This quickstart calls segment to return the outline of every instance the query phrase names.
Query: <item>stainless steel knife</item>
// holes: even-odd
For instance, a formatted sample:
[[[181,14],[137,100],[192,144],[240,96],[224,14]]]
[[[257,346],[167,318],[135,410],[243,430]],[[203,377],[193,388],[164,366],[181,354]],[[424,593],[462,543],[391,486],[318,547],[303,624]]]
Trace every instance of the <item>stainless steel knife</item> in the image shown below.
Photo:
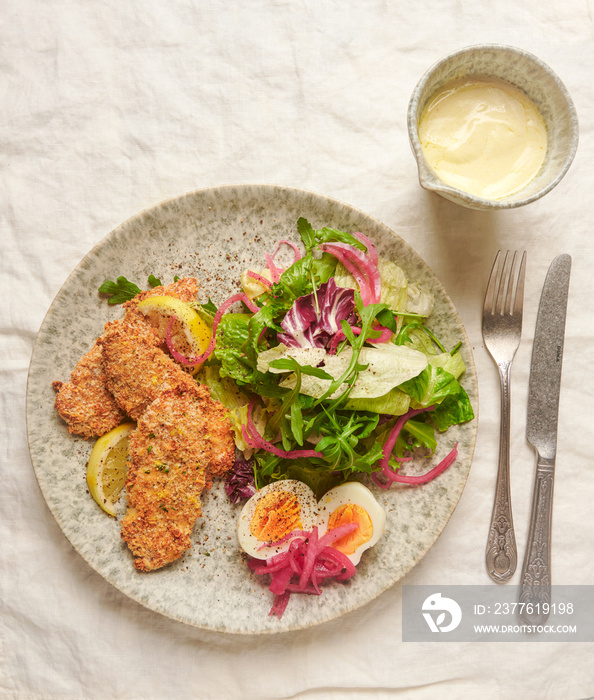
[[[536,325],[530,373],[527,421],[527,440],[536,450],[536,467],[528,541],[523,566],[520,588],[519,609],[521,618],[532,624],[541,624],[548,618],[551,599],[551,535],[553,494],[557,441],[558,412],[571,260],[569,255],[563,254],[556,257],[551,264],[546,277],[541,297]]]

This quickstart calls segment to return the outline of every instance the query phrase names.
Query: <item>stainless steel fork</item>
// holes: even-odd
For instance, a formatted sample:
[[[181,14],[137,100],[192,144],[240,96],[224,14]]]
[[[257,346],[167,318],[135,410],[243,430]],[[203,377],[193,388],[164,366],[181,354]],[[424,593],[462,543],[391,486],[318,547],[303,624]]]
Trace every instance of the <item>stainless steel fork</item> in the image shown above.
[[[517,552],[512,515],[510,487],[510,391],[511,365],[521,338],[523,300],[526,263],[526,252],[523,252],[520,265],[516,251],[511,258],[509,250],[503,258],[499,250],[493,265],[485,296],[482,320],[482,332],[485,345],[499,369],[501,389],[501,409],[499,462],[494,503],[486,551],[486,562],[488,573],[495,582],[503,583],[509,580],[515,571],[517,563]]]

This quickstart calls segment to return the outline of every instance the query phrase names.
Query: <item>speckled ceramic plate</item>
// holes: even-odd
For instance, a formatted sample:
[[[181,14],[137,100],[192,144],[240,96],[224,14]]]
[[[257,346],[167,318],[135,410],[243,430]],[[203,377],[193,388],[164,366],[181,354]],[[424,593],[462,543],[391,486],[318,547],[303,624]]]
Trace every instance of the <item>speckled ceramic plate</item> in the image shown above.
[[[442,438],[431,464],[442,458],[458,441],[459,457],[452,467],[437,479],[424,487],[403,487],[377,494],[387,511],[387,531],[381,541],[363,557],[356,575],[346,583],[327,585],[321,596],[293,596],[281,620],[267,615],[273,598],[264,584],[251,576],[235,541],[235,525],[239,507],[230,505],[220,484],[204,497],[203,518],[194,526],[192,550],[169,567],[147,574],[136,571],[128,548],[121,540],[119,522],[103,513],[88,494],[85,479],[86,463],[92,442],[70,437],[65,425],[53,408],[52,380],[67,380],[78,359],[88,350],[108,320],[121,316],[121,308],[109,306],[96,290],[105,279],[121,275],[142,284],[152,272],[166,284],[177,276],[196,276],[201,282],[204,300],[209,296],[218,304],[237,290],[240,272],[248,266],[264,267],[264,251],[271,251],[281,237],[299,241],[295,222],[303,215],[317,228],[324,226],[366,233],[376,244],[380,253],[398,262],[409,277],[433,291],[437,304],[431,325],[449,347],[462,340],[467,368],[463,381],[477,412],[478,402],[474,363],[461,320],[438,280],[410,246],[380,222],[343,203],[305,191],[269,185],[238,185],[201,190],[164,202],[124,222],[93,248],[73,271],[54,300],[41,327],[31,360],[28,383],[27,412],[30,453],[39,484],[51,511],[71,544],[99,574],[128,596],[155,611],[191,625],[231,633],[271,633],[310,627],[337,617],[371,601],[404,576],[428,551],[442,532],[461,495],[470,469],[478,421],[451,428]],[[420,471],[428,470],[430,463],[417,465]]]

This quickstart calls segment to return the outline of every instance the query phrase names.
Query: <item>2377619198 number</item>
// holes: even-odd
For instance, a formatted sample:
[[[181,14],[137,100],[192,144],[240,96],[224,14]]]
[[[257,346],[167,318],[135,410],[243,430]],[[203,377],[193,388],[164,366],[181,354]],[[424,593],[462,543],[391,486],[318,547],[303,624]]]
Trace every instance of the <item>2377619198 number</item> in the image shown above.
[[[551,614],[572,615],[574,612],[574,606],[572,602],[567,603],[563,602],[558,603],[552,602],[533,603],[515,602],[503,602],[494,604],[493,609],[493,614],[498,615],[512,615],[517,613],[521,615],[525,613],[529,615],[536,614]]]

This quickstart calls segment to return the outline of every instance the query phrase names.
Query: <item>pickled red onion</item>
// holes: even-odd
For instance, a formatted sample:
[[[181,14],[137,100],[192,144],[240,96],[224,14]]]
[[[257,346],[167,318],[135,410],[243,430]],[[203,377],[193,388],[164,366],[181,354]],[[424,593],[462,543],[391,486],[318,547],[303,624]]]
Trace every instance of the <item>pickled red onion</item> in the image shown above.
[[[432,407],[417,409],[412,409],[398,419],[391,431],[390,435],[383,448],[383,457],[380,462],[381,472],[388,481],[385,482],[378,478],[378,474],[372,474],[371,477],[375,484],[383,489],[388,489],[393,482],[415,485],[425,484],[431,481],[448,468],[453,462],[458,454],[457,443],[447,456],[434,467],[423,475],[415,476],[405,475],[393,470],[389,465],[389,460],[392,450],[401,431],[407,421],[414,416],[434,409],[433,405]],[[403,458],[398,461],[409,461]]]
[[[333,578],[338,581],[346,580],[356,573],[356,568],[347,556],[331,546],[333,542],[358,528],[357,523],[352,522],[340,526],[328,532],[320,539],[316,526],[311,532],[301,531],[291,533],[288,537],[294,538],[287,550],[264,561],[255,559],[248,561],[248,565],[255,575],[270,575],[271,579],[269,590],[275,594],[275,599],[268,615],[276,615],[280,618],[286,608],[292,593],[302,593],[318,595],[322,593],[320,585],[324,579]],[[292,581],[298,577],[298,581]]]
[[[379,259],[379,257],[376,249],[369,237],[360,232],[356,232],[352,234],[359,239],[366,246],[367,250],[367,254],[369,258],[371,263],[377,266]]]
[[[424,484],[430,482],[449,467],[458,455],[457,442],[454,447],[439,464],[434,467],[423,475],[415,476],[406,475],[391,471],[389,475],[384,472],[390,480],[400,483],[416,485]],[[383,488],[388,488],[380,484],[374,479],[375,483],[379,485]]]
[[[406,422],[411,418],[417,415],[434,409],[433,405],[431,407],[416,409],[411,409],[397,420],[389,435],[388,439],[384,445],[383,450],[383,457],[379,464],[384,471],[387,469],[389,470],[388,464],[389,458],[399,435]]]
[[[274,263],[273,257],[267,253],[265,255],[268,267],[271,277],[273,284],[278,282],[283,271],[282,268],[277,268]]]
[[[337,258],[353,276],[358,284],[364,306],[380,302],[381,281],[376,259],[377,255],[374,248],[372,253],[364,253],[353,245],[335,242],[322,244],[320,249],[331,254]]]
[[[247,270],[246,275],[254,279],[260,283],[267,288],[269,288],[272,286],[272,282],[263,276],[251,270]]]
[[[272,255],[273,260],[279,250],[282,244],[286,244],[293,249],[295,255],[294,259],[294,263],[301,259],[302,255],[300,250],[296,244],[290,241],[285,239],[280,239],[277,247]]]
[[[314,450],[295,450],[287,451],[279,449],[269,442],[264,439],[257,429],[253,421],[252,413],[254,402],[253,400],[249,402],[247,412],[247,425],[242,425],[241,428],[242,435],[250,447],[254,449],[262,449],[275,455],[284,458],[290,459],[319,457],[320,454]]]

